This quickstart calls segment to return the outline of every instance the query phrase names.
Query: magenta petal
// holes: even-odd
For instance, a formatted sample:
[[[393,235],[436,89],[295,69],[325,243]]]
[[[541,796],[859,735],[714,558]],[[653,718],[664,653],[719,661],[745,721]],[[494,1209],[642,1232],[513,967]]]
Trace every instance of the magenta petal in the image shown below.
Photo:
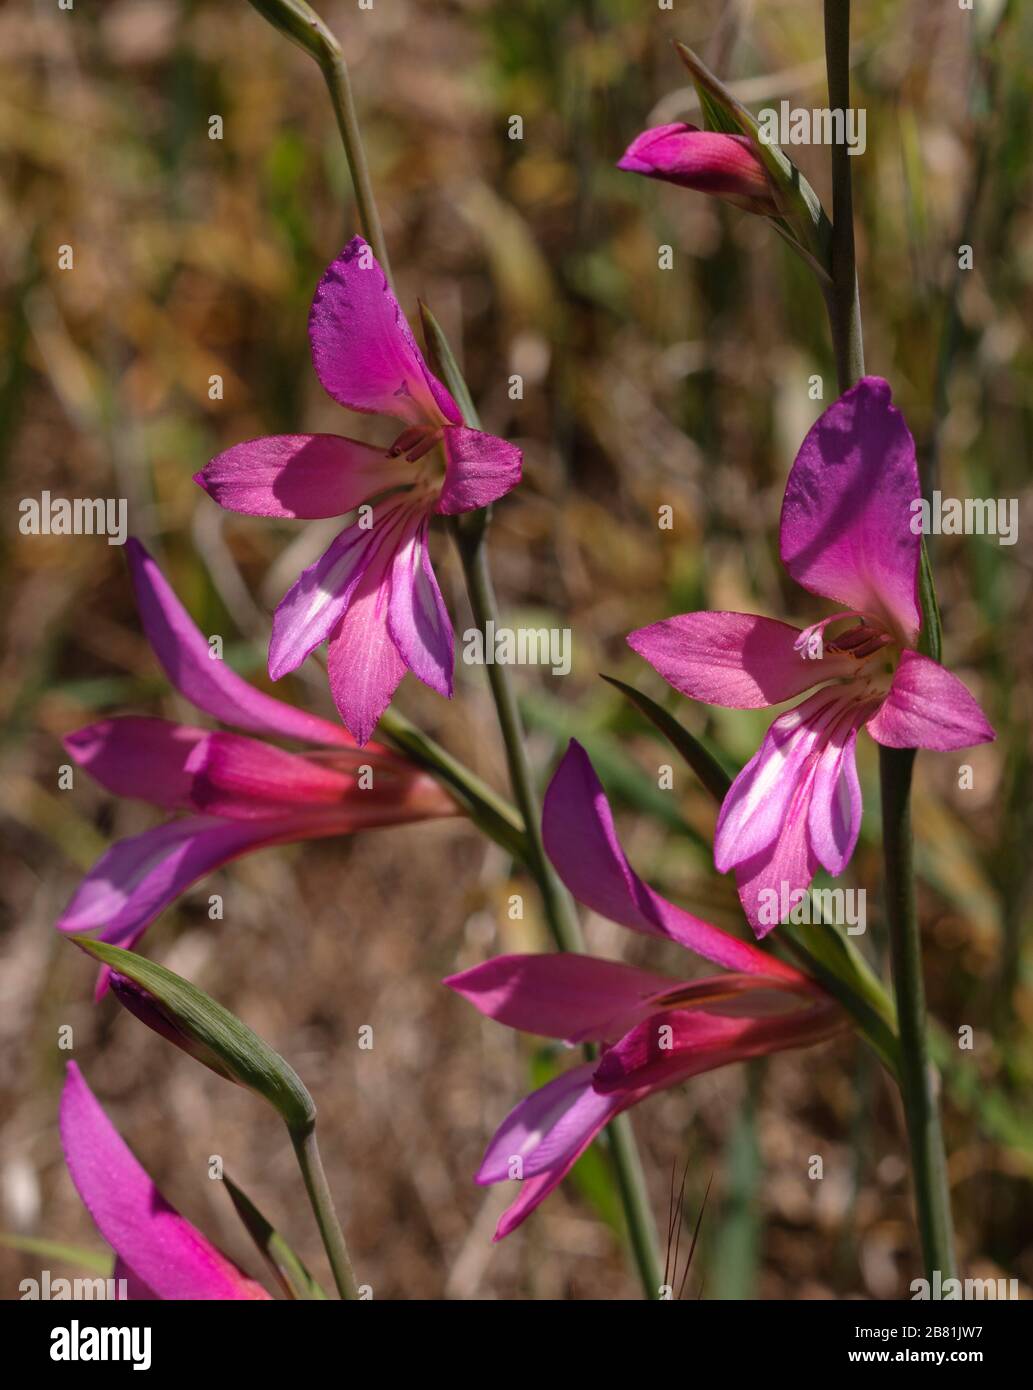
[[[67,735],[63,741],[67,751],[100,785],[117,796],[141,799],[167,809],[180,809],[189,804],[194,777],[189,765],[191,756],[212,737],[205,730],[178,725],[159,718],[128,716],[100,721]]]
[[[827,729],[842,699],[836,688],[826,688],[778,718],[771,725],[757,753],[734,780],[722,804],[715,832],[714,864],[721,873],[761,853],[775,842],[793,807],[801,782],[811,776],[811,756],[823,745]],[[806,816],[806,805],[798,812]]]
[[[395,553],[393,546],[386,546],[375,556],[352,596],[346,612],[330,636],[328,648],[328,674],[331,690],[340,715],[360,746],[366,743],[381,715],[388,705],[407,668],[388,630],[388,611],[390,599],[390,569]]]
[[[858,729],[856,723],[848,722],[836,729],[819,759],[815,772],[808,814],[808,834],[811,848],[827,871],[834,876],[839,875],[852,857],[860,830],[863,806],[855,754]]]
[[[448,392],[429,372],[413,335],[379,265],[366,242],[357,235],[325,272],[316,291],[309,316],[309,333],[314,365],[321,384],[336,401],[352,410],[396,416],[412,425],[462,424],[462,416]]]
[[[740,900],[746,916],[758,939],[763,939],[782,919],[781,905],[784,897],[790,907],[795,906],[809,887],[820,863],[811,845],[807,826],[809,801],[813,782],[813,761],[811,771],[800,778],[777,839],[772,845],[752,858],[737,864],[734,871]]]
[[[603,1054],[593,1079],[597,1091],[610,1096],[631,1093],[636,1097],[680,1083],[692,1077],[741,1060],[818,1042],[834,1035],[846,1025],[846,1017],[836,1005],[808,1005],[774,1018],[741,1020],[681,1011],[659,1013],[635,1028]]]
[[[776,620],[739,613],[703,611],[672,617],[631,633],[626,640],[671,686],[695,700],[730,708],[758,708],[780,703],[823,681],[851,673],[854,663],[848,655],[828,652],[814,659],[795,647],[801,630]]]
[[[134,1296],[139,1296],[141,1284],[153,1297],[165,1300],[236,1300],[269,1299],[267,1291],[243,1272],[167,1202],[111,1124],[74,1062],[69,1062],[60,1107],[60,1136],[71,1178],[100,1233],[117,1254],[121,1265],[132,1271]]]
[[[424,517],[398,547],[392,563],[387,624],[392,643],[410,671],[428,686],[447,698],[451,698],[453,691],[454,654],[452,624],[433,571],[427,544],[428,520]]]
[[[341,831],[328,812],[311,812],[261,820],[229,822],[198,816],[171,821],[112,845],[85,876],[56,926],[66,932],[88,932],[100,928],[99,939],[130,948],[148,925],[194,882],[221,865],[255,849]]]
[[[521,481],[522,453],[519,448],[498,437],[465,427],[449,427],[444,433],[446,472],[436,510],[444,514],[455,514],[484,507],[506,494]]]
[[[346,612],[352,595],[374,557],[386,546],[393,546],[397,530],[393,513],[366,530],[356,522],[341,532],[313,565],[304,570],[281,601],[274,614],[269,651],[269,674],[276,681],[295,669],[328,638]]]
[[[735,971],[779,977],[799,982],[800,973],[749,943],[741,941],[666,901],[635,875],[620,846],[607,798],[584,749],[573,739],[551,782],[544,799],[542,825],[545,847],[563,882],[578,900],[598,913],[632,930],[673,939],[708,960]]]
[[[912,531],[913,504],[921,497],[914,442],[900,411],[892,406],[889,384],[877,377],[863,379],[829,407],[808,432],[789,474],[781,516],[781,557],[788,571],[804,588],[879,620],[906,644],[913,647],[921,624],[918,594],[920,536]]]
[[[194,479],[221,507],[235,512],[259,516],[308,519],[342,516],[380,492],[413,480],[413,466],[403,458],[393,459],[382,449],[333,434],[270,436],[243,442],[214,457]]]
[[[189,793],[188,806],[202,813],[236,819],[278,818],[303,808],[336,807],[343,810],[346,803],[375,803],[375,792],[359,794],[355,779],[344,772],[265,743],[235,734],[215,732],[197,750],[189,763],[193,778]]]
[[[481,1013],[513,1028],[543,1036],[576,1041],[611,1037],[631,1026],[643,1008],[651,1010],[656,995],[677,988],[676,980],[624,964],[576,954],[561,954],[500,956],[442,981],[473,1004]]]
[[[618,163],[617,168],[724,198],[751,211],[772,215],[778,211],[772,188],[752,141],[746,136],[713,131],[704,131],[685,123],[674,123],[646,130],[634,140]]]
[[[125,548],[144,630],[172,685],[197,708],[232,726],[260,733],[271,733],[322,744],[351,744],[351,740],[341,727],[258,691],[221,661],[212,659],[210,647],[173,592],[152,557],[136,538],[129,538]]]
[[[593,1089],[591,1079],[596,1064],[590,1061],[564,1073],[520,1102],[502,1123],[489,1145],[475,1180],[481,1184],[491,1184],[514,1178],[531,1178],[557,1168],[566,1171],[584,1148],[621,1106],[611,1098],[599,1096]]]
[[[903,651],[886,699],[866,727],[877,742],[889,747],[910,748],[918,747],[944,751],[963,748],[994,740],[996,735],[980,707],[959,679],[937,663],[913,651]]]

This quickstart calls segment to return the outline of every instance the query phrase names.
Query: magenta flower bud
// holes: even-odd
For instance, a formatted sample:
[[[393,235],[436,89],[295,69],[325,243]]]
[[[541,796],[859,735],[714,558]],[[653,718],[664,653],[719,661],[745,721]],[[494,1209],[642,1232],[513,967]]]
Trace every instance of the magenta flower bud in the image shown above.
[[[742,209],[763,215],[778,216],[779,212],[772,185],[751,140],[746,136],[702,130],[686,123],[674,123],[646,130],[634,140],[618,163],[617,168],[719,197]]]

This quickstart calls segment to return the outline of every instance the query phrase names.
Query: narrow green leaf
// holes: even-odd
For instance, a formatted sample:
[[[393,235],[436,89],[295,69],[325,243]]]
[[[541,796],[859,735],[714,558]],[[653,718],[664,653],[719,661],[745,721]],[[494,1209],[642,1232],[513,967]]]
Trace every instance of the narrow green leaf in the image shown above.
[[[920,636],[919,647],[922,652],[938,663],[942,660],[942,630],[940,613],[924,534],[921,539],[920,554],[919,592],[922,620],[922,630]]]
[[[458,799],[473,822],[520,863],[526,862],[528,852],[523,822],[515,808],[437,743],[397,711],[389,709],[381,716],[377,732],[394,747],[404,752],[415,762],[442,782]]]
[[[115,1257],[111,1251],[94,1250],[40,1238],[0,1233],[0,1246],[29,1254],[38,1255],[45,1259],[59,1260],[102,1276],[111,1276]]]
[[[732,778],[699,740],[658,704],[642,692],[618,679],[602,674],[602,678],[619,691],[648,719],[675,748],[696,774],[707,791],[720,803],[731,786]]]
[[[420,300],[419,308],[426,346],[432,367],[448,388],[459,407],[465,422],[470,428],[481,429],[481,422],[464,377],[445,334],[439,323],[427,305]]]
[[[326,1294],[284,1238],[259,1211],[245,1194],[225,1173],[222,1180],[238,1215],[272,1273],[287,1297],[294,1300],[309,1301],[326,1300]]]
[[[113,971],[112,987],[126,1008],[153,1029],[212,1070],[265,1098],[281,1115],[293,1133],[307,1133],[315,1122],[315,1103],[290,1065],[239,1019],[199,989],[161,965],[139,955],[87,937],[72,936],[75,944]],[[121,981],[128,981],[133,989],[122,989]]]

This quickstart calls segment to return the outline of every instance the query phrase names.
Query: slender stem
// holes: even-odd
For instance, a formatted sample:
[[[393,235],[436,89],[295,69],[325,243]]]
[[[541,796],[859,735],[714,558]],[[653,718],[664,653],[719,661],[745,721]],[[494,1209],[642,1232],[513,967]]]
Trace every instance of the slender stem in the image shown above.
[[[392,280],[388,252],[359,128],[347,66],[342,51],[338,50],[320,64],[329,90],[351,175],[360,224],[364,235],[390,284]]]
[[[362,230],[390,283],[389,261],[366,159],[346,64],[337,40],[306,0],[250,0],[269,21],[316,58],[327,82],[351,173]],[[540,889],[546,917],[557,945],[568,952],[584,950],[576,908],[545,855],[532,773],[526,755],[524,733],[514,693],[505,667],[493,663],[487,668],[502,734],[513,793],[524,822],[525,860]],[[659,1253],[643,1175],[628,1117],[619,1115],[607,1128],[635,1258],[647,1298],[658,1298],[661,1282]],[[485,509],[455,522],[454,531],[474,615],[480,626],[498,618],[485,544],[489,510]],[[341,1274],[352,1291],[355,1285],[341,1233],[334,1213],[312,1133],[310,1155],[294,1144],[342,1297],[355,1297],[342,1286]],[[483,796],[475,800],[493,829],[501,830],[496,812]],[[467,424],[478,424],[471,402]],[[463,382],[462,398],[469,403],[469,394]]]
[[[929,1060],[920,935],[915,904],[910,811],[910,792],[915,750],[879,747],[887,914],[900,1040],[900,1086],[905,1111],[920,1234],[927,1277],[954,1277],[955,1264],[950,1197],[939,1112],[938,1077]],[[851,163],[846,144],[832,146],[833,220],[831,249],[833,282],[826,295],[840,393],[847,391],[864,373],[863,343],[854,246]],[[850,0],[824,0],[826,59],[830,108],[847,110],[850,103]]]
[[[949,1191],[938,1103],[939,1077],[929,1058],[920,935],[916,919],[910,815],[910,789],[915,750],[879,747],[885,866],[885,895],[891,928],[890,943],[897,1004],[901,1059],[901,1087],[912,1159],[917,1211],[927,1278],[938,1270],[942,1278],[955,1277],[955,1260]]]
[[[576,952],[585,950],[580,927],[571,899],[560,882],[544,850],[533,776],[526,753],[525,736],[514,690],[505,665],[495,662],[486,667],[503,741],[513,796],[524,823],[529,868],[540,887],[547,921],[557,945],[564,951]],[[499,628],[498,611],[485,545],[486,527],[478,526],[474,539],[461,525],[454,528],[474,620],[483,631],[488,631],[487,623]]]
[[[515,693],[506,666],[496,662],[486,667],[504,745],[512,791],[525,825],[528,868],[538,885],[549,929],[559,950],[583,953],[584,941],[573,900],[557,876],[544,849],[533,774],[527,757],[524,731]],[[657,1299],[663,1282],[655,1227],[638,1150],[628,1115],[616,1116],[606,1128],[633,1255],[646,1299]],[[489,516],[483,511],[453,524],[453,533],[464,572],[469,599],[476,624],[486,633],[488,622],[499,628],[498,611],[485,544]]]
[[[305,1133],[291,1131],[291,1138],[307,1192],[340,1296],[344,1300],[358,1300],[358,1288],[343,1234],[336,1213],[318,1147],[314,1125]]]
[[[863,342],[855,258],[851,157],[848,146],[844,142],[832,145],[831,155],[833,194],[833,213],[831,239],[832,284],[825,291],[834,348],[839,389],[843,392],[864,374]],[[850,104],[850,0],[824,0],[826,62],[829,108],[846,111]]]

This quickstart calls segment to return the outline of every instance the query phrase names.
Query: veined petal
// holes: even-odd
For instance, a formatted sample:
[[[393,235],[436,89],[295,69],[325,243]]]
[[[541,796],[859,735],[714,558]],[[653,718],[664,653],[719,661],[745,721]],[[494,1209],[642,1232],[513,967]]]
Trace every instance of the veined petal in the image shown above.
[[[326,745],[355,746],[346,731],[338,725],[295,708],[271,696],[259,692],[221,660],[213,659],[209,644],[184,609],[155,562],[138,540],[129,538],[125,549],[144,630],[158,659],[173,686],[197,708],[230,725],[253,732],[274,734]]]
[[[336,401],[354,411],[392,415],[414,425],[462,424],[461,414],[447,390],[430,372],[382,270],[366,242],[357,235],[325,272],[315,293],[309,319],[309,334],[315,370],[323,387]]]
[[[762,938],[782,921],[785,914],[801,901],[812,881],[819,862],[811,844],[807,823],[807,814],[817,759],[812,756],[808,767],[798,779],[793,797],[789,804],[777,839],[757,855],[736,865],[734,870],[739,897],[745,914],[758,939]],[[783,901],[788,905],[783,912]]]
[[[444,514],[456,514],[487,506],[507,493],[521,481],[522,453],[519,448],[496,436],[465,427],[456,426],[445,429],[443,439],[446,462],[446,472],[436,510]]]
[[[963,748],[994,740],[996,736],[979,705],[958,678],[934,661],[913,651],[905,650],[902,654],[889,691],[881,706],[867,725],[868,731],[876,741],[888,747],[911,748],[918,747],[944,751]]]
[[[617,168],[727,199],[735,205],[757,213],[776,215],[778,210],[770,182],[750,139],[746,136],[699,129],[689,124],[678,122],[646,130],[634,140],[618,163]]]
[[[801,973],[749,943],[736,938],[661,898],[634,873],[620,846],[607,799],[585,750],[573,739],[551,782],[544,799],[542,825],[545,847],[563,882],[579,901],[613,921],[637,931],[678,941],[699,955],[730,970],[801,981]]]
[[[793,803],[801,780],[809,774],[811,755],[824,744],[826,733],[844,700],[839,687],[830,687],[817,692],[799,706],[780,716],[772,723],[757,753],[736,777],[722,804],[714,837],[714,865],[723,873],[762,852],[776,841]]]
[[[639,1025],[603,1054],[593,1078],[597,1091],[605,1095],[651,1093],[730,1063],[824,1040],[848,1026],[845,1015],[836,1005],[808,1004],[792,1012],[767,1019],[734,1019],[692,1012],[671,1012],[658,1014]]]
[[[423,516],[406,534],[395,552],[391,572],[387,626],[392,642],[409,670],[428,686],[447,698],[451,698],[453,691],[454,653],[452,624],[433,571],[427,544],[429,519]]]
[[[328,648],[328,674],[331,691],[340,715],[360,746],[365,744],[392,697],[407,668],[388,630],[388,612],[390,597],[390,568],[396,552],[393,546],[383,548],[373,560],[355,591],[344,615],[330,636]]]
[[[860,830],[863,806],[855,755],[857,732],[870,706],[860,713],[855,710],[834,729],[817,763],[807,817],[809,843],[818,859],[830,874],[838,876],[852,857]]]
[[[270,1299],[268,1292],[239,1268],[167,1202],[112,1125],[73,1061],[68,1064],[60,1109],[61,1140],[72,1181],[102,1236],[132,1273],[134,1295],[139,1296],[141,1284],[153,1297],[165,1300],[237,1300]]]
[[[313,650],[331,635],[347,611],[351,598],[369,568],[376,560],[379,575],[399,544],[402,514],[397,505],[383,509],[368,529],[356,522],[341,532],[317,561],[302,573],[278,606],[274,615],[269,652],[269,673],[276,681],[299,666]]]
[[[800,630],[782,622],[749,614],[704,611],[672,617],[631,633],[626,640],[671,686],[693,699],[730,708],[758,708],[778,704],[825,680],[850,674],[854,664],[849,656],[828,651],[811,658],[805,649],[797,649]]]
[[[531,1178],[557,1168],[567,1171],[580,1153],[620,1107],[612,1098],[598,1095],[592,1088],[592,1076],[596,1063],[589,1062],[567,1071],[520,1102],[502,1123],[489,1145],[475,1179],[479,1184],[486,1185],[514,1178]]]
[[[484,1015],[508,1026],[542,1036],[578,1041],[616,1036],[636,1021],[642,1010],[652,1011],[655,995],[679,988],[676,980],[620,963],[571,953],[500,956],[446,979],[442,982],[460,994]]]
[[[194,479],[223,509],[258,516],[309,519],[342,516],[382,491],[413,481],[413,466],[403,458],[393,458],[382,449],[333,434],[271,436],[243,442],[215,456]]]
[[[918,593],[920,536],[912,531],[913,505],[921,497],[914,442],[900,411],[892,406],[890,386],[878,377],[863,378],[828,408],[808,432],[789,474],[781,516],[781,557],[789,573],[805,588],[877,619],[907,645],[914,646],[921,623]]]

